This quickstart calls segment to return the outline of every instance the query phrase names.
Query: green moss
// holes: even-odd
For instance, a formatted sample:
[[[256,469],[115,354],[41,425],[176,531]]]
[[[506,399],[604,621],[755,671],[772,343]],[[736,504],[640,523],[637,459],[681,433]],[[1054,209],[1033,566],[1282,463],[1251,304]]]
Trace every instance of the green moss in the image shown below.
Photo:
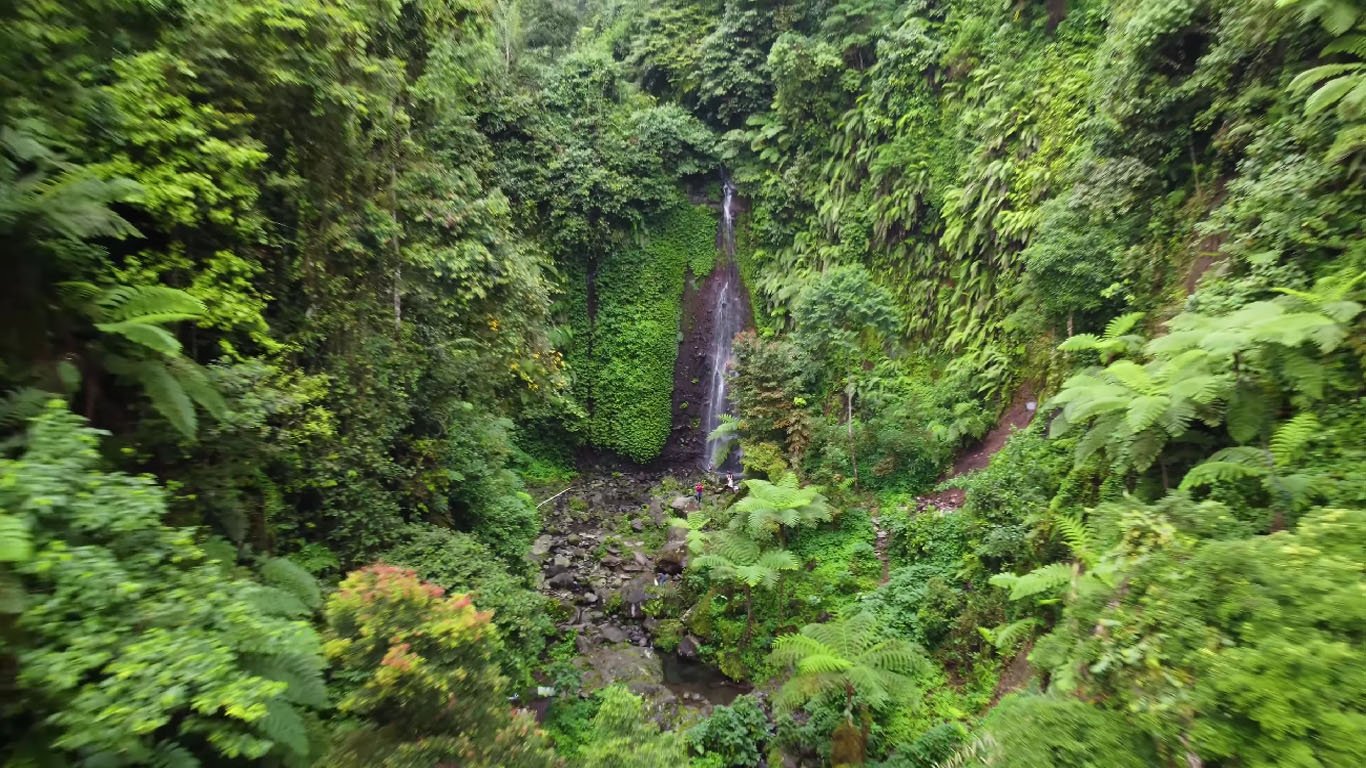
[[[683,631],[682,622],[676,619],[668,619],[660,621],[654,636],[653,646],[661,651],[672,652],[677,648],[681,639]]]
[[[686,272],[705,275],[714,265],[716,221],[710,209],[681,203],[649,224],[642,245],[617,251],[603,259],[596,274],[597,310],[591,328],[587,321],[587,297],[572,297],[569,302],[571,313],[584,312],[580,321],[572,323],[579,339],[591,340],[591,356],[583,343],[570,358],[576,374],[576,394],[592,408],[588,428],[589,442],[643,463],[659,455],[668,437],[672,420],[672,380],[678,345],[682,296]]]

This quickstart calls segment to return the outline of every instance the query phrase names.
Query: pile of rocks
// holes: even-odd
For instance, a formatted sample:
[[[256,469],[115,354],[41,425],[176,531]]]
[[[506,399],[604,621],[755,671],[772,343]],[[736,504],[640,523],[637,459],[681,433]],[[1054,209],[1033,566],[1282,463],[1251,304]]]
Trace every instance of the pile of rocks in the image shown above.
[[[649,498],[660,477],[656,475],[635,474],[587,480],[543,511],[543,534],[533,543],[530,555],[542,571],[542,591],[565,604],[569,617],[561,629],[574,634],[580,652],[586,654],[596,645],[625,643],[648,648],[651,640],[644,608],[653,588],[677,578],[686,561],[686,543],[683,530],[669,530],[664,546],[657,548],[646,545],[647,532],[657,537],[669,517],[662,502]]]

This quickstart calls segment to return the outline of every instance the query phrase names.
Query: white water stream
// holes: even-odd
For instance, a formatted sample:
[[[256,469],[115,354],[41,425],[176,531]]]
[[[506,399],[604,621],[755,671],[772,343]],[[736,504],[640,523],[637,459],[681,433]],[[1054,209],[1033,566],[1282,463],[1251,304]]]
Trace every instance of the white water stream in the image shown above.
[[[710,280],[720,280],[711,312],[712,333],[707,357],[709,384],[702,425],[705,434],[709,436],[721,422],[721,415],[730,413],[729,388],[733,362],[733,340],[746,326],[745,307],[741,293],[743,289],[735,259],[734,204],[735,186],[727,179],[723,186],[722,220],[718,236],[719,259]],[[731,471],[739,468],[738,449],[732,449],[733,435],[727,435],[716,439],[707,438],[701,460],[704,468]]]

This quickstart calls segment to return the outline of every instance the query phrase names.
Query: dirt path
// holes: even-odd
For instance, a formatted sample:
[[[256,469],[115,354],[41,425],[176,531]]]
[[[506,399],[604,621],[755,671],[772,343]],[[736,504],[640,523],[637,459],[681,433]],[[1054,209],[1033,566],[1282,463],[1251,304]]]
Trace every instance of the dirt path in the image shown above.
[[[985,468],[1014,432],[1027,426],[1038,408],[1034,385],[1026,383],[1018,389],[1009,406],[986,436],[972,449],[960,455],[948,472],[940,479],[941,483]],[[957,509],[963,505],[965,494],[962,489],[952,488],[919,498],[919,508],[924,509],[932,506],[942,511]]]
[[[1034,385],[1027,383],[1019,388],[1008,407],[994,426],[975,447],[959,456],[949,471],[940,479],[941,483],[985,468],[1014,432],[1027,426],[1038,408]],[[958,488],[951,488],[918,498],[915,513],[933,510],[942,513],[960,508],[965,501],[965,492]],[[891,532],[883,527],[882,511],[875,509],[871,515],[875,531],[875,550],[882,567],[881,584],[887,583],[890,575],[890,565],[887,551],[891,541]]]

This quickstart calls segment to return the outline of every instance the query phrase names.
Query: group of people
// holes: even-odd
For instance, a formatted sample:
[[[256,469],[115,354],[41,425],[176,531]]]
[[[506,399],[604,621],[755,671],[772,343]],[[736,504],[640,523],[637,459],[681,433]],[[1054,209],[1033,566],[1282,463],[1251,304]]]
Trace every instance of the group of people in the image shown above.
[[[726,476],[726,489],[731,492],[739,491],[739,487],[733,473],[727,471]],[[702,501],[705,485],[700,479],[694,486],[695,497],[699,505]]]

